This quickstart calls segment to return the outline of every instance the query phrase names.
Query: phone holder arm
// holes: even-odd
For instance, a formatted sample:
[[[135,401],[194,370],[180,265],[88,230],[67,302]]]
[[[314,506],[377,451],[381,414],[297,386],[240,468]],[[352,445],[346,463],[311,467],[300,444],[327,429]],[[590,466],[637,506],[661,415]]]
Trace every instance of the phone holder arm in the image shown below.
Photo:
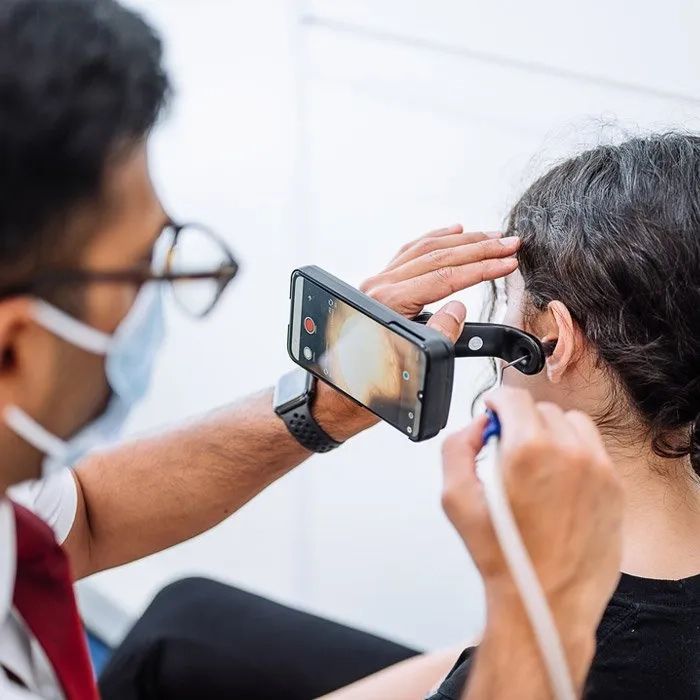
[[[544,368],[546,355],[545,349],[538,339],[527,332],[505,325],[486,323],[472,323],[466,322],[461,335],[455,343],[455,357],[491,357],[500,359],[507,363],[512,363],[517,370],[526,375],[533,375],[538,373]],[[423,312],[412,320],[424,326],[433,315],[428,312]]]

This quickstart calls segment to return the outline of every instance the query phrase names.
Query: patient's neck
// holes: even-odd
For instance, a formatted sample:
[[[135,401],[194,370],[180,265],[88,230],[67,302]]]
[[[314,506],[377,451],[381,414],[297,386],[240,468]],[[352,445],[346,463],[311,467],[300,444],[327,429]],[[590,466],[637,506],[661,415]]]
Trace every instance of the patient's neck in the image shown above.
[[[622,571],[639,577],[662,579],[680,579],[700,573],[700,483],[694,480],[688,459],[662,459],[654,455],[652,449],[635,450],[636,454],[621,448],[617,442],[607,446],[623,479],[626,500],[623,529],[623,552]]]

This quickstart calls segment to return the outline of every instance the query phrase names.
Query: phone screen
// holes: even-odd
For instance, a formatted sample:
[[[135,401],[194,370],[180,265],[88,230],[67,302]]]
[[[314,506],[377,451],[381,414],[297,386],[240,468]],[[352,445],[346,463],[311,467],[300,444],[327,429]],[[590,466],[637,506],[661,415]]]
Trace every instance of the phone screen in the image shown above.
[[[419,430],[421,409],[426,369],[426,356],[420,347],[398,333],[366,315],[311,281],[300,276],[295,279],[294,290],[291,348],[295,360],[309,371],[336,387],[406,434],[411,435]]]

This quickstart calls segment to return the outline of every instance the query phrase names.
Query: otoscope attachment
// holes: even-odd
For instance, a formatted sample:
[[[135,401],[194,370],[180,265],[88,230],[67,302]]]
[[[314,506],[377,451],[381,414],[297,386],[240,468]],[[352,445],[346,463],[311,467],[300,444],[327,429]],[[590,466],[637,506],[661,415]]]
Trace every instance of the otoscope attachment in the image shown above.
[[[493,357],[498,358],[513,366],[523,374],[532,375],[539,373],[544,367],[546,354],[543,346],[538,339],[528,333],[512,327],[498,324],[482,323],[471,323],[467,322],[461,335],[455,344],[455,357]],[[433,315],[424,311],[413,320],[418,323],[426,324]]]

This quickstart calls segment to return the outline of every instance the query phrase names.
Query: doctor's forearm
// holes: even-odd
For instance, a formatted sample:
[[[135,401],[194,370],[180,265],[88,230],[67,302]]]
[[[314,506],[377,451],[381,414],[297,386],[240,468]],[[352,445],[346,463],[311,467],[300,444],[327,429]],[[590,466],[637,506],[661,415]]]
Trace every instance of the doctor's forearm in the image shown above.
[[[521,604],[515,597],[509,596],[507,600],[490,603],[486,627],[482,641],[477,650],[474,664],[462,700],[509,700],[514,697],[523,700],[555,700],[544,664],[529,621]],[[562,613],[555,616],[562,643],[566,654],[572,679],[580,696],[595,652],[595,631],[597,620],[579,619],[573,606],[562,608]]]
[[[269,485],[310,456],[288,432],[284,424],[272,411],[272,392],[266,392],[245,400],[188,426],[153,437],[132,442],[111,451],[92,456],[76,468],[75,475],[78,486],[78,510],[74,526],[64,545],[71,558],[76,578],[138,559],[188,539],[209,529],[232,514]],[[326,432],[338,440],[345,440],[373,423],[373,419],[323,385],[320,385],[313,413]]]

